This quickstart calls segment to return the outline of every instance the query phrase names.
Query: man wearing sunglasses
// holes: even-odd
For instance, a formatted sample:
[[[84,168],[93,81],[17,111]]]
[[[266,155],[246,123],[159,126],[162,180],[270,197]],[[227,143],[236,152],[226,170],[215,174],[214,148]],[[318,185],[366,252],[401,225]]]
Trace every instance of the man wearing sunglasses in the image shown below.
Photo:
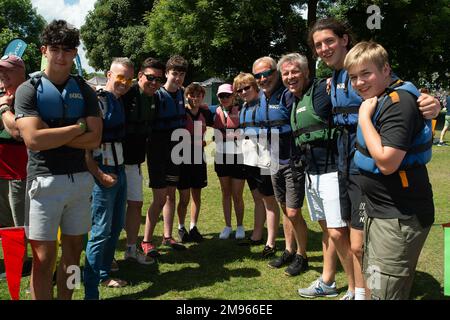
[[[155,103],[155,93],[160,87],[163,81],[165,66],[162,62],[153,58],[147,58],[142,64],[138,75],[138,79],[137,83],[133,85],[128,93],[123,96],[125,109],[126,127],[126,134],[123,142],[123,146],[125,169],[127,180],[127,207],[125,227],[127,238],[127,245],[125,253],[125,260],[135,261],[141,264],[147,265],[155,262],[153,258],[142,253],[136,246],[141,220],[141,212],[143,204],[143,178],[141,169],[141,165],[145,160],[147,143],[150,139],[156,110]]]
[[[289,276],[295,276],[309,268],[306,255],[307,227],[300,210],[303,204],[304,192],[304,172],[302,168],[292,165],[291,158],[292,131],[290,125],[290,111],[280,102],[284,88],[277,67],[276,61],[270,57],[262,57],[253,63],[253,73],[261,89],[260,94],[260,105],[256,113],[256,120],[264,128],[268,138],[276,131],[278,135],[278,156],[272,154],[271,159],[277,161],[277,171],[269,176],[265,176],[273,186],[275,196],[270,203],[266,204],[273,208],[273,212],[279,213],[277,201],[281,206],[284,214],[283,225],[286,249],[279,258],[269,262],[268,267],[279,268],[288,264],[285,274]],[[269,143],[268,151],[272,152],[275,146]]]
[[[92,221],[92,229],[86,249],[86,256],[84,273],[85,299],[90,300],[99,299],[99,282],[103,286],[111,288],[122,287],[128,285],[124,280],[110,278],[111,267],[118,239],[124,224],[126,205],[127,189],[122,142],[125,135],[125,112],[121,98],[130,88],[134,73],[134,66],[129,58],[114,58],[107,76],[106,88],[97,93],[99,103],[103,116],[103,128],[101,144],[99,148],[87,153],[87,161],[89,170],[95,178],[95,184],[92,193],[92,203],[91,207]]]
[[[95,93],[82,79],[71,76],[70,72],[80,43],[78,30],[70,26],[63,20],[55,20],[46,27],[41,36],[42,43],[41,51],[49,63],[43,72],[20,85],[15,94],[15,113],[17,126],[28,149],[27,192],[25,219],[26,233],[33,251],[33,261],[31,281],[31,293],[33,299],[53,299],[52,277],[54,264],[56,260],[58,226],[61,230],[62,255],[57,274],[57,299],[71,299],[73,289],[68,288],[67,280],[70,275],[67,271],[68,266],[78,266],[83,244],[83,236],[90,230],[91,220],[89,207],[93,181],[85,163],[85,150],[97,147],[100,142],[102,125]]]

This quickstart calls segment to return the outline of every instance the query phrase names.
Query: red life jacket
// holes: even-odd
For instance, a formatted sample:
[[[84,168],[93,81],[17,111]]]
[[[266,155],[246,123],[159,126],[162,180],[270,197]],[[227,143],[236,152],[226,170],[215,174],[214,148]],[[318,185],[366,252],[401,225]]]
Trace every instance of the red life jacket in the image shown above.
[[[226,116],[225,114],[222,106],[217,107],[214,122],[214,128],[219,130],[224,134],[227,128],[228,129],[235,129],[239,128],[239,105],[238,107],[237,105],[232,107],[230,111],[226,112],[227,114]]]
[[[190,109],[186,108],[186,123],[185,127],[189,132],[191,136],[191,142],[195,144],[199,144],[200,142],[204,147],[206,143],[203,139],[203,138],[206,131],[207,122],[206,117],[204,114],[205,111],[201,108],[199,108],[198,113],[195,115],[191,113]],[[194,122],[200,122],[202,127],[201,136],[194,136]]]

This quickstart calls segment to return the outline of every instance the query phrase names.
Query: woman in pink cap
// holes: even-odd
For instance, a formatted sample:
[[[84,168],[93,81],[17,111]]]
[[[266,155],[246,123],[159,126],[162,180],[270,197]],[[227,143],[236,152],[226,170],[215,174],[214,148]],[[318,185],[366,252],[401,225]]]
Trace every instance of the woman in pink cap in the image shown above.
[[[243,225],[244,208],[243,195],[243,190],[245,183],[245,177],[243,167],[242,155],[237,147],[235,130],[239,127],[239,113],[240,107],[235,101],[235,97],[233,92],[233,88],[231,84],[222,84],[218,89],[217,95],[219,100],[219,105],[216,110],[214,124],[214,135],[216,144],[215,165],[215,170],[219,178],[222,192],[222,202],[225,221],[226,226],[220,234],[219,239],[228,239],[232,231],[231,222],[232,203],[233,201],[237,223],[236,238],[241,239],[245,237],[245,233]]]

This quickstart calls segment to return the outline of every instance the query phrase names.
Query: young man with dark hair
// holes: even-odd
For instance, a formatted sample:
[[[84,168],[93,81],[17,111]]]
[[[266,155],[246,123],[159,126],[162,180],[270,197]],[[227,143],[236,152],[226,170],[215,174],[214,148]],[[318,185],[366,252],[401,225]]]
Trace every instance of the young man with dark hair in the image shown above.
[[[170,58],[166,64],[166,83],[156,93],[156,108],[157,112],[153,127],[152,138],[148,145],[148,153],[147,157],[150,182],[150,186],[153,194],[153,202],[148,210],[147,215],[144,238],[141,244],[143,250],[146,255],[154,256],[158,256],[158,252],[153,242],[153,233],[160,213],[163,211],[164,228],[164,237],[162,244],[176,250],[185,250],[184,246],[173,239],[172,235],[173,223],[175,211],[175,193],[180,174],[180,165],[174,163],[174,159],[172,159],[172,150],[180,141],[172,141],[172,134],[176,129],[185,128],[185,108],[183,84],[188,67],[188,63],[183,57],[176,55]]]
[[[102,125],[95,93],[82,79],[70,75],[79,42],[79,31],[71,27],[62,19],[51,23],[43,30],[41,51],[48,61],[46,69],[37,76],[20,85],[16,93],[15,112],[17,126],[29,151],[27,185],[27,200],[25,221],[26,233],[33,251],[33,264],[31,280],[32,299],[53,299],[52,281],[53,267],[55,263],[58,227],[61,228],[62,255],[57,274],[58,299],[70,299],[74,290],[67,287],[67,267],[78,266],[83,244],[83,236],[90,230],[91,220],[89,207],[93,181],[85,161],[85,149],[93,149],[100,144]]]

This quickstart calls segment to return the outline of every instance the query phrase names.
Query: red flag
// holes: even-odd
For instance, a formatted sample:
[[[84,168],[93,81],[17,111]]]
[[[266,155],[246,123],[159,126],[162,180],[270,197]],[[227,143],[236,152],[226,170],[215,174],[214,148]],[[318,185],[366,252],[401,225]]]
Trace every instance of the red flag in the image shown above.
[[[2,243],[7,283],[12,300],[19,300],[20,285],[22,274],[23,261],[25,253],[25,233],[23,227],[18,227],[16,228],[8,228],[0,229],[0,235],[2,239]]]

